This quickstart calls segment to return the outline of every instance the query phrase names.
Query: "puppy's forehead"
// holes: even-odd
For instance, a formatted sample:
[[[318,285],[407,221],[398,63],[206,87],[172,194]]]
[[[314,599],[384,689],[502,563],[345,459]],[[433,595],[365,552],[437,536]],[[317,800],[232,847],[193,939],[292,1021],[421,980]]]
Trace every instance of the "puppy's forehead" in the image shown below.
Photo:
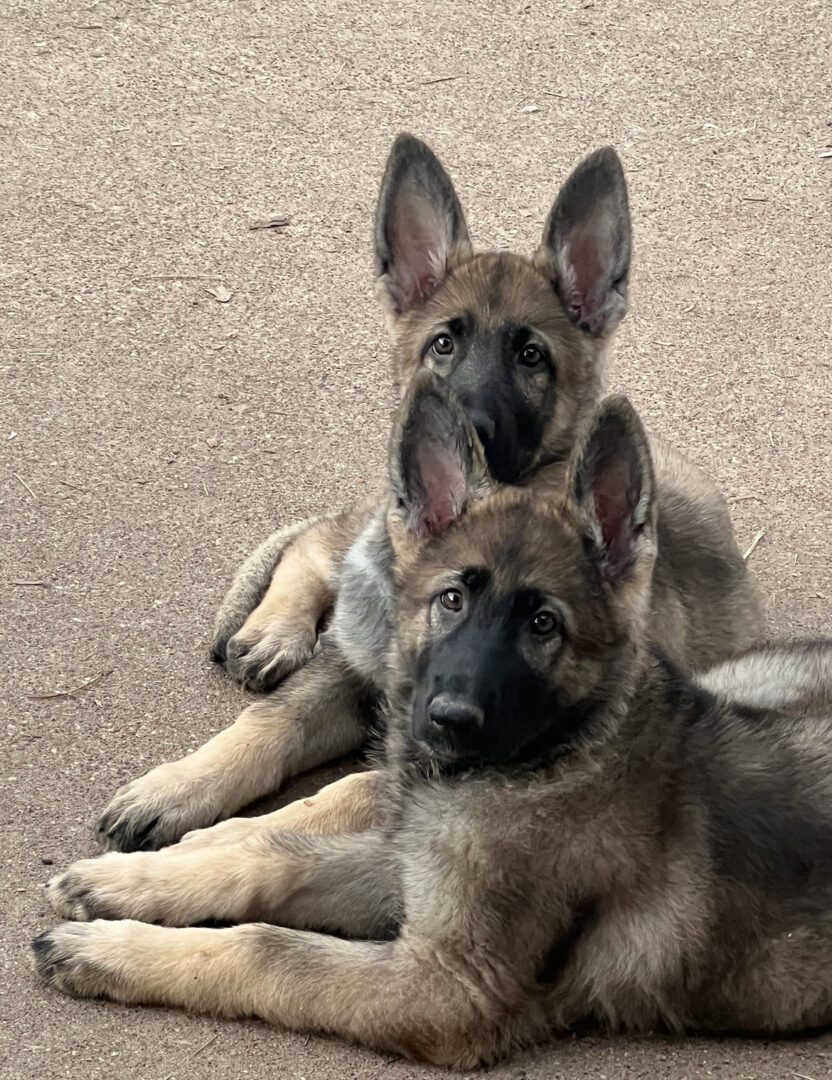
[[[536,327],[554,337],[569,334],[570,324],[551,284],[526,258],[508,253],[484,253],[473,257],[451,271],[443,284],[420,312],[421,319],[434,323],[460,316],[470,316],[480,330],[498,331],[508,325]]]
[[[528,588],[544,591],[570,591],[581,586],[583,581],[580,541],[566,514],[555,504],[533,505],[531,497],[506,490],[471,508],[462,520],[427,554],[422,569],[427,575],[457,572],[470,568],[487,568],[492,587],[500,593],[509,594]]]

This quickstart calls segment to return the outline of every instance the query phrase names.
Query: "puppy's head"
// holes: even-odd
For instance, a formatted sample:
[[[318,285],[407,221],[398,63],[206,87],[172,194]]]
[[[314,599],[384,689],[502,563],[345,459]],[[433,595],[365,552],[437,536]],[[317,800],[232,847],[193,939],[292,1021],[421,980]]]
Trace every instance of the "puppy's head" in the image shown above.
[[[430,370],[450,385],[479,435],[492,474],[502,482],[516,482],[543,462],[565,458],[571,449],[576,429],[597,401],[606,344],[626,312],[631,243],[627,191],[621,163],[612,148],[601,149],[583,161],[565,183],[550,212],[540,244],[532,259],[508,253],[474,254],[461,206],[447,172],[429,148],[412,136],[402,135],[394,143],[381,187],[376,218],[375,250],[378,288],[396,348],[403,389],[418,370]]]
[[[485,764],[514,765],[545,760],[590,735],[624,696],[644,634],[650,602],[655,526],[652,468],[646,439],[638,417],[625,398],[610,398],[598,408],[572,458],[565,497],[546,503],[526,491],[496,486],[488,475],[474,427],[442,382],[426,374],[416,380],[405,402],[392,457],[393,504],[387,519],[397,556],[397,611],[391,698],[398,732],[412,756],[452,770]]]

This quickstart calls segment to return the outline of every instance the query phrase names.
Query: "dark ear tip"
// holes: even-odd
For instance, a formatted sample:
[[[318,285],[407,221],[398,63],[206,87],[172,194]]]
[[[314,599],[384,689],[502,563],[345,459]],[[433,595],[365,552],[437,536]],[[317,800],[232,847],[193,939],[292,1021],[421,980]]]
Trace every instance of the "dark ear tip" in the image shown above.
[[[596,157],[598,161],[610,166],[623,169],[622,161],[617,151],[613,146],[608,144],[597,149],[592,156]]]
[[[423,367],[416,371],[410,380],[407,392],[407,397],[412,397],[422,393],[431,392],[441,393],[444,386],[444,380],[429,369]]]
[[[427,143],[410,133],[403,131],[396,136],[392,145],[389,156],[390,161],[421,156],[434,156]]]
[[[408,431],[415,425],[419,425],[426,421],[431,428],[437,422],[449,431],[456,431],[461,438],[463,432],[468,432],[469,437],[473,431],[466,413],[457,396],[445,380],[425,368],[413,375],[399,411],[399,424],[402,432]]]
[[[595,415],[595,426],[616,423],[627,430],[627,432],[644,436],[644,430],[639,414],[628,398],[621,394],[616,394],[606,397],[600,404]]]
[[[402,130],[395,137],[393,144],[394,147],[401,145],[405,145],[409,143],[413,143],[418,145],[422,145],[422,140],[408,131]]]
[[[616,150],[612,146],[608,145],[598,149],[588,156],[578,168],[582,172],[586,170],[604,178],[611,186],[620,187],[626,189],[626,181],[623,164]]]

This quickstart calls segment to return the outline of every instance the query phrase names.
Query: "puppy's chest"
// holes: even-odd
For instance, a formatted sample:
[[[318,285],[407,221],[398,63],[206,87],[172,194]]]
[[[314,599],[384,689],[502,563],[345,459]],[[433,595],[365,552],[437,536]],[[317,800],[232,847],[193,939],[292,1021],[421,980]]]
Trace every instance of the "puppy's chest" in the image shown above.
[[[438,889],[452,901],[495,904],[504,901],[510,913],[520,916],[525,905],[561,908],[566,899],[593,887],[594,868],[586,856],[591,821],[598,818],[585,795],[566,799],[539,783],[512,783],[499,778],[418,784],[403,801],[397,843],[415,891]],[[483,891],[483,899],[476,898],[477,890]]]
[[[340,650],[355,671],[380,688],[392,630],[392,580],[393,554],[385,528],[383,516],[376,516],[349,550],[339,571],[338,596],[329,633],[333,636]]]

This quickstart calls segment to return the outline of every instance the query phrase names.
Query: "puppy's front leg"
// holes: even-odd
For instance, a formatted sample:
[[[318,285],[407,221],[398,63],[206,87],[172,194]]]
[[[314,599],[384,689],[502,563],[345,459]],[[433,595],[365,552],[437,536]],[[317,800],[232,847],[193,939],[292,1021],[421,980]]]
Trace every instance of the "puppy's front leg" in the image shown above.
[[[254,562],[254,577],[258,576],[260,548],[241,568],[218,616],[212,651],[236,680],[256,691],[268,691],[311,658],[321,627],[336,600],[338,565],[367,520],[366,508],[360,507],[350,512],[318,520],[290,533],[267,588],[240,626],[234,626],[240,608],[247,600]]]
[[[266,830],[280,829],[311,836],[327,836],[365,831],[380,825],[383,817],[382,774],[379,769],[349,774],[325,786],[312,796],[298,799],[271,813],[252,817],[235,817],[204,829],[199,829],[185,835],[179,844],[187,844],[191,848],[239,843]]]
[[[134,919],[173,926],[187,926],[210,920],[227,922],[268,921],[295,928],[312,928],[357,937],[388,938],[401,919],[400,872],[387,838],[380,829],[339,837],[305,837],[279,830],[258,830],[237,844],[194,846],[187,844],[174,845],[160,852],[116,853],[78,862],[50,881],[46,894],[57,913],[76,920],[111,919]]]
[[[332,641],[325,641],[311,661],[293,675],[271,696],[248,707],[234,723],[189,756],[158,767],[119,790],[97,824],[99,834],[108,847],[121,851],[154,850],[179,840],[186,832],[212,825],[216,820],[226,818],[257,798],[277,790],[287,778],[355,749],[362,742],[373,713],[369,694],[349,668]]]
[[[160,1004],[231,1017],[257,1017],[291,1029],[329,1032],[376,1049],[444,1065],[470,1069],[504,1055],[514,1042],[525,1042],[543,1026],[536,1010],[508,1012],[477,978],[473,964],[439,951],[428,942],[403,938],[384,943],[346,941],[323,935],[253,923],[225,930],[165,928],[132,921],[115,922],[63,923],[33,942],[37,972],[48,984],[75,996],[104,997],[130,1004]]]

